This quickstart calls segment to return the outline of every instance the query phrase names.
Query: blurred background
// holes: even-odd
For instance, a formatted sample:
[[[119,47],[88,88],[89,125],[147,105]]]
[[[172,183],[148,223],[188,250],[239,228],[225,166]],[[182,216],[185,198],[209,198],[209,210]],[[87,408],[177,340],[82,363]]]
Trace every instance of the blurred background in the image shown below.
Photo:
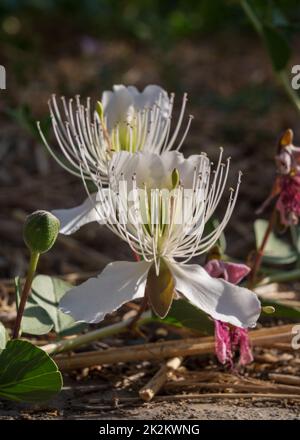
[[[231,177],[234,183],[239,168],[245,173],[236,210],[226,232],[228,253],[243,260],[254,246],[253,223],[256,209],[269,193],[275,173],[273,158],[279,136],[287,128],[292,128],[300,145],[300,113],[289,99],[282,83],[282,72],[290,82],[291,65],[300,64],[300,4],[298,0],[275,1],[261,0],[86,0],[82,2],[67,0],[0,0],[0,64],[6,68],[6,90],[0,90],[0,277],[5,278],[24,273],[28,255],[22,241],[22,223],[25,215],[37,209],[68,208],[79,204],[85,199],[85,192],[80,181],[60,168],[46,152],[36,131],[35,120],[41,120],[49,140],[55,142],[49,123],[47,100],[52,93],[69,97],[78,94],[100,100],[103,90],[110,89],[113,84],[135,85],[142,90],[146,84],[159,84],[169,92],[175,92],[178,111],[183,92],[188,92],[188,112],[195,116],[183,151],[185,155],[205,150],[213,160],[219,155],[219,146],[225,147],[225,154],[232,157]],[[39,271],[59,275],[64,273],[98,271],[111,259],[132,259],[128,246],[104,229],[95,225],[84,228],[69,238],[61,237],[54,249],[41,259]],[[251,15],[261,25],[264,32],[256,32]]]

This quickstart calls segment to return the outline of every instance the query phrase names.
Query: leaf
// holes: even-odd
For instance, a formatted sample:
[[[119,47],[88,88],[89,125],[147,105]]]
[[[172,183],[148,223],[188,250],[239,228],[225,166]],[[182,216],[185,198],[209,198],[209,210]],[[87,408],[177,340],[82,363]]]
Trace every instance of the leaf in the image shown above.
[[[19,340],[8,341],[5,349],[0,353],[0,396],[8,399],[17,401],[36,402],[45,401],[51,398],[60,391],[62,384],[62,378],[57,366],[47,353],[27,341]]]
[[[53,323],[56,333],[63,334],[70,334],[82,331],[87,325],[83,323],[76,323],[72,317],[63,313],[63,312],[59,310],[59,302],[66,292],[72,288],[72,285],[60,279],[43,275],[38,275],[33,279],[31,299],[47,313]]]
[[[297,261],[297,252],[290,243],[286,240],[279,238],[272,232],[270,234],[264,251],[263,262],[269,264],[279,265],[290,264]],[[254,228],[256,240],[256,244],[257,250],[261,244],[266,230],[268,225],[267,221],[263,219],[259,219],[254,222]]]
[[[5,347],[8,340],[8,334],[4,326],[0,321],[0,350],[3,350]]]
[[[300,251],[300,229],[299,225],[292,225],[290,226],[291,236],[295,247],[298,252],[299,255]]]
[[[269,317],[274,318],[286,318],[296,320],[298,321],[300,318],[300,309],[298,309],[294,307],[283,304],[279,301],[260,299],[262,306],[262,307],[267,306],[272,306],[275,308],[275,312],[269,315]],[[266,317],[265,313],[262,317]]]
[[[212,319],[209,318],[209,316],[186,300],[184,299],[180,299],[173,301],[173,303],[167,317],[161,321],[168,324],[177,326],[182,327],[186,327],[200,332],[206,335],[210,335],[214,334],[214,325]]]
[[[278,72],[285,68],[290,58],[291,54],[291,50],[288,43],[286,39],[277,29],[272,26],[268,25],[263,25],[262,29],[265,42],[269,55],[271,59],[274,70]]]
[[[34,300],[30,296],[26,303],[26,304],[21,323],[21,332],[33,335],[41,335],[49,333],[53,329],[53,324],[48,314],[43,308],[36,304]],[[19,304],[20,300],[21,291],[20,278],[16,276],[15,280],[15,288],[17,308]]]
[[[48,333],[53,329],[53,324],[49,316],[45,310],[38,305],[31,301],[27,301],[26,307],[23,316],[21,324],[21,329],[23,333],[27,333],[33,335],[43,335]]]

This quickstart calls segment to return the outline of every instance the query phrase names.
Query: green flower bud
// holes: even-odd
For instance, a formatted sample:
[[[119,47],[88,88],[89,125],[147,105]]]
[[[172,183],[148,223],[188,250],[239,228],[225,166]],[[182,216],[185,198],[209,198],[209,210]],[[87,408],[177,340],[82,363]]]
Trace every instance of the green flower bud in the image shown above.
[[[173,170],[171,175],[172,185],[172,189],[174,189],[178,187],[180,181],[180,177],[178,169],[174,168],[174,170]]]
[[[38,253],[44,253],[48,251],[53,245],[56,240],[60,227],[60,222],[55,216],[48,212],[42,210],[38,210],[28,216],[25,222],[23,232],[24,241],[31,252]]]
[[[276,312],[275,307],[271,306],[263,306],[262,309],[263,312],[267,314],[271,314],[275,312],[275,310]]]
[[[100,121],[103,121],[104,113],[103,106],[101,102],[99,101],[97,101],[96,107],[96,111],[100,119]]]

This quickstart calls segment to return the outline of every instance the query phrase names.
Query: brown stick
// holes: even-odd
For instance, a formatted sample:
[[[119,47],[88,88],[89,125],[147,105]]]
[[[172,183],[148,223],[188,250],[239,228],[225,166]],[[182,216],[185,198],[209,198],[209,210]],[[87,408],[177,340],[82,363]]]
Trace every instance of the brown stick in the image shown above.
[[[273,384],[269,382],[265,382],[261,384],[233,383],[218,383],[214,382],[208,383],[204,383],[192,381],[186,381],[170,382],[165,385],[166,389],[190,388],[209,389],[221,389],[219,390],[232,389],[242,391],[252,392],[256,392],[260,393],[263,389],[264,392],[289,394],[293,394],[300,395],[300,387],[296,386],[288,385],[279,385]]]
[[[213,337],[209,338],[203,338],[205,342],[198,338],[194,338],[172,341],[167,341],[137,345],[132,350],[132,347],[123,347],[115,349],[113,348],[103,351],[81,353],[71,356],[57,356],[55,359],[60,369],[65,371],[79,368],[83,368],[101,364],[109,364],[113,363],[124,362],[160,359],[181,356],[189,356],[213,353],[215,346]],[[286,341],[291,338],[291,330],[293,325],[282,326],[281,331],[275,332],[270,328],[270,335],[265,331],[269,329],[263,329],[250,332],[250,337],[252,344],[262,346],[271,342]]]
[[[224,399],[222,400],[231,399],[248,399],[271,400],[300,400],[300,395],[293,394],[263,393],[198,393],[193,393],[189,394],[183,394],[160,396],[154,396],[153,402],[175,401],[186,400],[193,400],[200,401],[214,399]],[[121,398],[117,401],[122,404],[124,403],[131,404],[139,403],[141,398],[135,397],[127,398]],[[97,410],[98,408],[101,409],[101,405],[94,405],[89,409]],[[111,401],[104,400],[101,404],[110,404],[111,406]]]
[[[285,384],[300,386],[300,377],[291,375],[284,374],[270,373],[269,375],[269,379],[273,380],[278,383]]]
[[[250,274],[249,281],[249,287],[253,287],[254,283],[255,285],[256,277],[257,273],[260,267],[262,258],[264,253],[264,250],[271,232],[273,228],[276,217],[276,212],[275,208],[274,208],[271,215],[263,240],[258,250],[257,251],[253,266]]]
[[[269,348],[276,349],[280,351],[287,352],[295,352],[295,350],[290,343],[279,342],[277,343],[269,344],[265,344],[264,347]]]
[[[174,371],[179,368],[182,362],[182,358],[178,357],[174,357],[166,362],[158,371],[148,383],[139,391],[139,395],[144,401],[148,401],[152,400],[157,393],[172,376]]]

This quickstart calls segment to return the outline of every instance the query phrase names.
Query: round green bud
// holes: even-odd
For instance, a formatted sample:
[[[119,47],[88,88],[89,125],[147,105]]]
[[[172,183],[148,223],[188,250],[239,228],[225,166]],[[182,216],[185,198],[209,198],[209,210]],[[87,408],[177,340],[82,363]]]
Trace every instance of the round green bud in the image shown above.
[[[60,222],[54,215],[49,212],[41,210],[38,210],[29,215],[26,220],[24,225],[23,234],[24,240],[27,246],[31,252],[40,253],[44,253],[48,251],[53,245],[58,235],[60,227]]]

